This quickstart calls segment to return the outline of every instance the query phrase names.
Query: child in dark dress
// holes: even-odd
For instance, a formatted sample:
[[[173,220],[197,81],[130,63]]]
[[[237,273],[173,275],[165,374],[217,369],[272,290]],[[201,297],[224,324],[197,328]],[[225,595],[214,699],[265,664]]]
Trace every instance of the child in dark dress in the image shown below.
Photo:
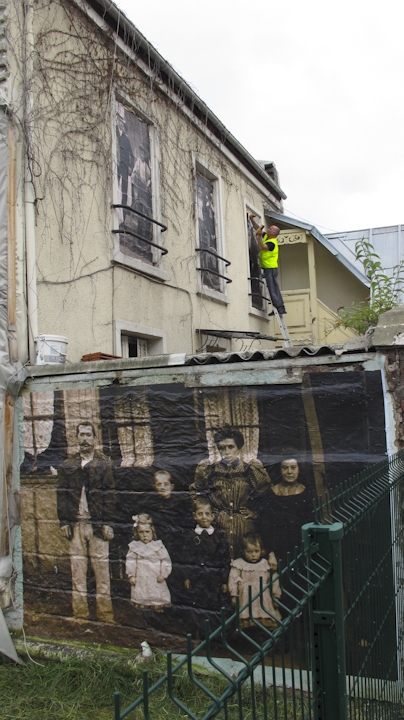
[[[135,508],[136,514],[147,513],[152,519],[157,537],[162,541],[170,556],[172,563],[172,571],[167,581],[171,595],[172,603],[182,604],[183,589],[182,574],[183,550],[187,533],[192,529],[192,504],[187,492],[176,491],[170,473],[165,470],[157,470],[154,475],[154,486],[155,492],[144,493],[137,503]]]
[[[214,517],[210,502],[204,498],[196,499],[193,516],[197,524],[193,531],[188,535],[184,554],[187,562],[184,566],[184,586],[185,590],[184,597],[184,602],[198,608],[209,610],[219,610],[223,602],[223,593],[227,592],[227,579],[229,571],[230,559],[227,544],[221,531],[212,525]]]

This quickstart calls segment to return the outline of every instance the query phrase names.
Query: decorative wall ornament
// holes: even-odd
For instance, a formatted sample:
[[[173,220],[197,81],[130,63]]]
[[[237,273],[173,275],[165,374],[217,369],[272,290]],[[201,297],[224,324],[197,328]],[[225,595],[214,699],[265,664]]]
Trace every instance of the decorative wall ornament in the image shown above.
[[[282,231],[278,237],[278,245],[285,245],[301,243],[307,243],[307,236],[305,231],[297,232],[288,232]]]

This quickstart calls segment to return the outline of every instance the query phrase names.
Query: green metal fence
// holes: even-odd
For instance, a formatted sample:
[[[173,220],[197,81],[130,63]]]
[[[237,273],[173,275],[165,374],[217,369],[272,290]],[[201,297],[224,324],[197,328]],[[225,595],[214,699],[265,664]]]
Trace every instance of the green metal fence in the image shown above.
[[[303,548],[272,574],[270,582],[241,609],[238,605],[230,618],[222,610],[221,625],[213,630],[206,621],[205,639],[197,644],[188,635],[186,655],[180,657],[167,653],[167,673],[151,684],[147,669],[143,674],[143,694],[125,709],[121,708],[120,696],[116,692],[114,720],[122,720],[127,717],[154,720],[174,718],[241,720],[303,719],[326,720],[394,719],[402,716],[403,687],[402,674],[403,628],[403,551],[404,451],[390,459],[352,478],[323,500],[315,509],[315,522],[303,526]],[[254,617],[254,603],[258,603],[266,616],[262,620]],[[281,621],[273,613],[273,605],[281,612]],[[274,592],[279,581],[282,593]]]
[[[403,713],[404,688],[402,673],[403,650],[404,608],[404,556],[404,452],[356,476],[338,489],[331,498],[326,498],[317,509],[316,521],[331,528],[340,522],[344,530],[340,545],[342,576],[341,588],[336,587],[336,592],[342,596],[343,634],[341,649],[345,656],[346,678],[341,677],[341,700],[350,718],[399,718]]]

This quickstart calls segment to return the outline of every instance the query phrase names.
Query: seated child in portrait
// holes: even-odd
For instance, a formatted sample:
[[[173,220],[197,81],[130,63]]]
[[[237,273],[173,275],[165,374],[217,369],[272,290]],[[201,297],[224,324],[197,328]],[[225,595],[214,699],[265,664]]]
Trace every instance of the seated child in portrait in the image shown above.
[[[171,602],[170,592],[165,579],[170,575],[172,567],[170,557],[162,541],[157,539],[152,519],[148,514],[141,514],[133,517],[134,523],[134,539],[129,545],[129,549],[126,558],[126,570],[131,586],[131,601],[139,609],[150,608],[162,613],[163,607]]]
[[[260,592],[260,577],[264,588],[270,582],[270,570],[277,570],[277,561],[273,552],[269,553],[268,562],[263,556],[263,548],[260,536],[255,533],[248,533],[242,537],[243,545],[243,557],[232,561],[228,583],[229,590],[233,604],[238,595],[241,607],[249,602],[249,585],[253,597]],[[266,627],[273,628],[277,627],[277,620],[282,618],[272,598],[280,598],[282,593],[280,588],[278,576],[274,575],[272,585],[272,597],[269,587],[263,592],[262,605],[270,614],[269,616],[261,606],[261,601],[259,597],[252,602],[252,616]],[[250,608],[248,607],[240,613],[240,627],[253,627],[254,624],[250,617]]]
[[[195,507],[193,515],[197,526],[189,533],[184,551],[186,562],[184,566],[184,585],[185,589],[184,602],[198,608],[217,610],[222,606],[222,594],[227,592],[227,581],[230,559],[227,544],[221,531],[212,525],[214,518],[210,501],[204,498],[195,500]]]

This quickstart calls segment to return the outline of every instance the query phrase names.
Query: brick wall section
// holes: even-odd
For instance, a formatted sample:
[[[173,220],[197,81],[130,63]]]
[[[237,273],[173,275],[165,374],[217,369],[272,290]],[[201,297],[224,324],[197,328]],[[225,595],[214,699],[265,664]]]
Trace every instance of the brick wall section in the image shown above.
[[[403,421],[404,409],[404,347],[390,350],[386,353],[386,376],[388,387],[392,397],[396,428],[396,442],[399,450],[404,449],[404,425]]]

